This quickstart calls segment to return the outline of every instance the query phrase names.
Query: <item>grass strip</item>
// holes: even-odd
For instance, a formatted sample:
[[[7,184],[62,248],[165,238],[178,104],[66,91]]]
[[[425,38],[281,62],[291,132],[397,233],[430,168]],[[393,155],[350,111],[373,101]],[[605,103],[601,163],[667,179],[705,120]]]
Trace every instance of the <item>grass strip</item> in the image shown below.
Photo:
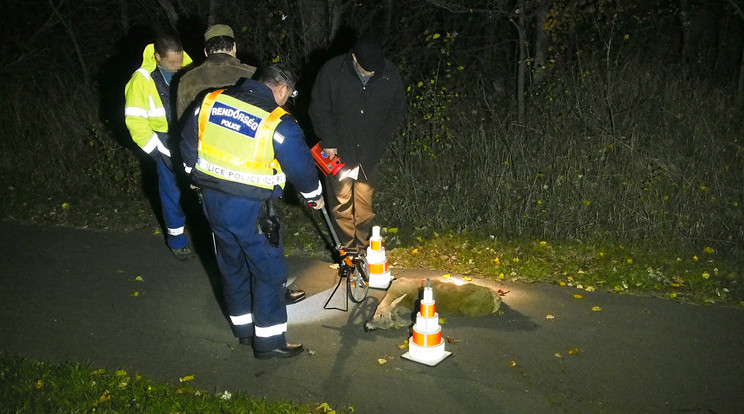
[[[139,375],[132,375],[123,369],[110,371],[75,362],[55,364],[0,353],[0,397],[3,412],[24,413],[196,413],[261,413],[280,414],[345,412],[331,409],[327,402],[311,405],[272,401],[256,398],[242,392],[232,393],[228,391],[212,392],[197,389],[189,383],[193,378],[181,378],[182,384],[178,386],[157,383]]]

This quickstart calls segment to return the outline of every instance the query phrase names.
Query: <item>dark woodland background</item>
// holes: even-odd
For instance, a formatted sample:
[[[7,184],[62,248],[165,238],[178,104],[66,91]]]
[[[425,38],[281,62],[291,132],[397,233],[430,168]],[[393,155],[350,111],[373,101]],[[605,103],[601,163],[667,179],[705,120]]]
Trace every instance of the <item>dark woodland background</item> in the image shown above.
[[[417,0],[295,0],[237,1],[215,0],[4,0],[0,63],[3,135],[0,141],[0,175],[5,191],[1,217],[62,222],[91,227],[133,227],[151,212],[143,196],[151,166],[136,151],[123,123],[123,86],[140,63],[143,47],[163,31],[178,33],[192,59],[203,60],[203,32],[209,24],[226,23],[235,29],[239,59],[255,65],[280,60],[301,72],[300,95],[290,110],[299,118],[312,144],[313,136],[306,110],[315,73],[328,58],[347,51],[357,32],[374,32],[382,39],[388,57],[400,67],[407,87],[408,108],[406,119],[385,160],[377,200],[378,220],[391,227],[477,232],[507,237],[535,237],[586,240],[606,238],[713,246],[722,250],[739,251],[744,239],[744,155],[742,151],[742,99],[744,92],[744,0],[646,0],[642,1],[578,0]]]

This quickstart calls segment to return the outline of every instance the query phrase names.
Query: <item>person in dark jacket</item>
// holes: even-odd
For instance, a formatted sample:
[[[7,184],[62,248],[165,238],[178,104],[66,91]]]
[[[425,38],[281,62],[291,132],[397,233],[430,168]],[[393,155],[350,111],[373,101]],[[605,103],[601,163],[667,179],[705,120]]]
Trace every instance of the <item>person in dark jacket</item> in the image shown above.
[[[243,78],[250,79],[256,71],[255,67],[241,63],[236,57],[236,44],[233,31],[229,25],[217,24],[209,27],[204,33],[205,45],[205,54],[207,58],[202,64],[190,70],[183,75],[178,83],[177,100],[177,110],[179,119],[183,118],[184,112],[193,103],[195,99],[202,98],[204,92],[223,87],[233,86]],[[293,304],[305,299],[306,293],[302,290],[288,288],[286,292],[286,304]]]
[[[203,63],[185,73],[178,82],[177,99],[177,112],[180,120],[189,105],[203,92],[209,89],[213,89],[235,85],[242,78],[252,78],[257,68],[240,62],[236,57],[237,49],[233,31],[228,25],[217,24],[209,27],[204,34],[205,44],[204,52],[207,58]]]
[[[323,209],[322,190],[312,156],[298,124],[282,107],[295,90],[295,78],[285,65],[277,64],[266,68],[257,80],[246,80],[239,85],[211,92],[189,113],[182,135],[181,150],[186,170],[195,185],[201,188],[205,215],[215,236],[218,250],[217,260],[222,277],[222,289],[234,334],[242,345],[251,345],[257,359],[288,358],[301,354],[304,346],[286,342],[287,318],[285,291],[288,277],[278,218],[272,213],[271,200],[282,194],[285,183],[288,179],[314,209]]]
[[[322,66],[314,84],[309,112],[314,129],[326,154],[331,158],[336,155],[351,168],[358,168],[355,180],[350,178],[339,180],[332,176],[327,176],[328,203],[331,208],[340,241],[345,248],[365,248],[369,243],[370,231],[375,214],[372,209],[373,185],[379,164],[389,143],[401,124],[405,108],[405,93],[399,71],[392,62],[385,58],[380,42],[372,36],[361,35],[349,53],[331,59]]]

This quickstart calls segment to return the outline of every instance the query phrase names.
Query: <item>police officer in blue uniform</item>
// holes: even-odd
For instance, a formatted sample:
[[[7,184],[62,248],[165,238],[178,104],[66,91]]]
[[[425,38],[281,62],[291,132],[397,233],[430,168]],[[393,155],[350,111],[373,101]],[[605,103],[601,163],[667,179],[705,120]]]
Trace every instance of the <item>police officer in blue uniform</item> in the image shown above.
[[[295,77],[284,64],[273,64],[262,70],[257,80],[245,79],[236,86],[214,91],[192,106],[184,127],[181,148],[186,171],[202,192],[204,213],[216,238],[218,253],[217,258],[222,277],[222,287],[234,334],[241,344],[252,344],[255,357],[259,359],[287,358],[302,354],[303,345],[288,343],[286,339],[287,319],[285,296],[287,270],[278,219],[272,213],[271,200],[281,196],[285,182],[289,180],[313,208],[323,208],[322,189],[312,157],[298,123],[282,107],[295,92]]]

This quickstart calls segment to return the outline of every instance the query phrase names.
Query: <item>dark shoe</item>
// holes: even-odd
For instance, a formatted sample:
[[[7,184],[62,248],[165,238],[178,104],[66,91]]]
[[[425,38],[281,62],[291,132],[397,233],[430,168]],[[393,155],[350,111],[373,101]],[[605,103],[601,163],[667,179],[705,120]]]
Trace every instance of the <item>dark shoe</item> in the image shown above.
[[[179,260],[183,261],[191,259],[194,256],[192,250],[188,246],[178,249],[171,249],[175,257]]]
[[[285,301],[287,305],[298,303],[306,298],[306,293],[302,290],[295,290],[287,289],[285,293]]]
[[[252,346],[252,337],[240,337],[239,340],[239,344],[241,345]]]
[[[299,355],[303,352],[304,348],[302,344],[293,344],[287,343],[284,347],[275,349],[270,351],[258,351],[254,350],[254,357],[257,359],[288,358],[290,358]]]

